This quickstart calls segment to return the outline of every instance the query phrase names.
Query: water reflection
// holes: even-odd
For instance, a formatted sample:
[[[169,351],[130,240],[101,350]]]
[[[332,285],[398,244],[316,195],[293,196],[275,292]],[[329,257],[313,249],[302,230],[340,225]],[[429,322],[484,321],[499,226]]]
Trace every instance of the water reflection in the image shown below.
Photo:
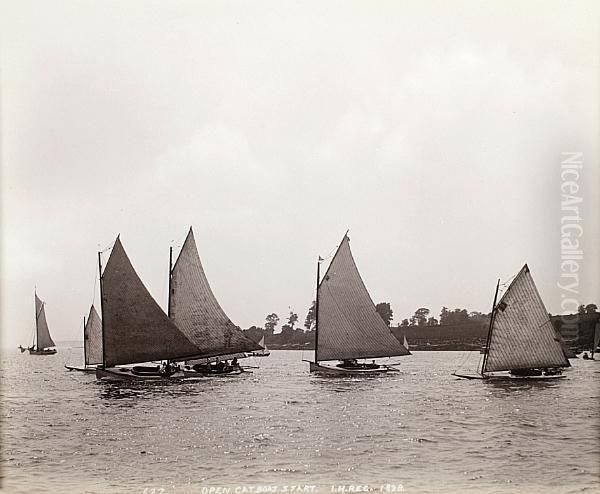
[[[173,398],[194,396],[204,392],[205,383],[200,380],[193,382],[161,381],[156,381],[140,382],[134,381],[110,382],[98,380],[96,383],[98,391],[98,395],[101,399],[109,401],[131,401],[132,405],[136,404],[139,400],[144,400],[169,397]]]

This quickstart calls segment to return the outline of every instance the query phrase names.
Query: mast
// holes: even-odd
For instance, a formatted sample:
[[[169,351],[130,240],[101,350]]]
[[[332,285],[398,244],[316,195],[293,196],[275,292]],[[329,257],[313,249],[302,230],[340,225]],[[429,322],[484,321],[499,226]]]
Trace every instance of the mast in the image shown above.
[[[101,322],[102,328],[102,362],[103,368],[105,365],[105,343],[104,320],[104,311],[103,296],[102,273],[101,252],[98,252],[99,279],[100,293]]]
[[[34,336],[34,340],[32,343],[32,345],[35,351],[36,347],[35,342],[39,341],[38,328],[38,322],[39,314],[37,310],[37,306],[36,302],[37,294],[36,290],[34,288],[34,302],[35,318],[35,322],[36,328]]]
[[[318,323],[319,291],[320,269],[321,258],[319,257],[317,264],[317,275],[316,288],[315,311],[315,363],[318,363],[318,357],[317,359],[318,351]]]
[[[171,317],[171,292],[172,270],[172,263],[173,247],[171,246],[170,245],[169,264],[168,287],[168,307],[167,314],[170,319]]]
[[[596,349],[597,343],[597,333],[600,327],[600,322],[597,322],[594,328],[593,336],[591,354],[591,358],[593,361],[594,357],[594,354]]]
[[[482,377],[484,375],[485,367],[489,351],[489,343],[490,345],[492,331],[497,299],[499,289],[500,279],[498,279],[495,293],[494,298],[492,310],[490,318],[490,323],[486,343],[485,351],[483,360],[482,364],[481,373]]]
[[[84,339],[83,337],[84,349],[84,369],[87,365],[87,358],[86,339],[86,334],[85,330],[86,324],[86,318],[84,314],[83,319],[83,333]]]

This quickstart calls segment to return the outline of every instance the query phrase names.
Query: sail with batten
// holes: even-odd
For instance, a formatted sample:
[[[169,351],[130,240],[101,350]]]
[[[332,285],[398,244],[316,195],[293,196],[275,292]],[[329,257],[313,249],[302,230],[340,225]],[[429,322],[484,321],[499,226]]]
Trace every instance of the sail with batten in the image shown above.
[[[48,348],[56,346],[50,335],[45,313],[45,303],[38,297],[36,292],[35,296],[36,318],[37,348],[40,349]]]
[[[570,365],[561,347],[560,337],[552,323],[532,278],[529,268],[526,264],[517,275],[495,308],[489,338],[488,349],[483,372],[491,372],[508,370],[565,367]]]
[[[409,355],[410,353],[394,336],[379,314],[361,278],[350,250],[349,239],[346,234],[318,287],[318,340],[315,359],[320,361],[386,357]]]
[[[84,328],[85,364],[86,365],[102,364],[102,322],[94,306],[92,305]]]
[[[256,350],[261,348],[258,344],[246,336],[229,318],[219,304],[211,289],[204,271],[197,249],[192,228],[191,227],[176,261],[171,270],[169,306],[169,315],[178,327],[200,350],[197,357],[205,357],[227,355]]]
[[[177,327],[152,297],[136,273],[118,237],[117,237],[110,256],[101,278],[103,327],[104,367],[158,360],[175,360],[197,355],[200,351]]]

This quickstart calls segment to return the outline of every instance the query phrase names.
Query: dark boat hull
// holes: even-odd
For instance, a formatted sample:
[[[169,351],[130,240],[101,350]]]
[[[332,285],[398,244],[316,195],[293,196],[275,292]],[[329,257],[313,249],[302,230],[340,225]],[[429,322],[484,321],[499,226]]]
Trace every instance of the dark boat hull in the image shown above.
[[[564,378],[567,376],[560,374],[553,375],[521,376],[512,375],[508,373],[504,374],[484,375],[485,376],[477,375],[469,375],[457,374],[453,373],[452,375],[461,379],[474,380],[494,380],[498,381],[527,380],[548,380]]]
[[[310,372],[318,373],[322,375],[333,376],[344,376],[375,375],[380,375],[399,370],[385,366],[381,366],[375,369],[371,368],[347,368],[325,365],[309,361],[310,368]]]
[[[53,355],[57,353],[57,349],[38,349],[28,348],[30,356],[31,355]]]

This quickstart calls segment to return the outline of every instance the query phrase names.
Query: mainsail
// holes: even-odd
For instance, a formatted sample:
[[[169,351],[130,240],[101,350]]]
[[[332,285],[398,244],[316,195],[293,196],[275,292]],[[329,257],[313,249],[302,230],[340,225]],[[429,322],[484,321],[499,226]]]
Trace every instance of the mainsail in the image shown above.
[[[559,335],[553,325],[535,285],[527,265],[525,265],[513,281],[495,308],[489,338],[488,350],[483,372],[490,372],[506,370],[561,367],[570,365],[562,350]]]
[[[52,347],[56,346],[50,335],[45,313],[45,304],[35,293],[36,321],[37,345],[38,350],[39,349]]]
[[[92,305],[89,312],[89,315],[84,328],[85,365],[102,364],[102,322],[94,306]]]
[[[261,349],[259,345],[245,335],[228,317],[219,304],[210,287],[202,266],[196,246],[191,227],[176,262],[171,271],[171,291],[169,299],[169,312],[170,316],[180,330],[200,349],[196,356],[201,357],[217,356],[251,351]]]
[[[410,353],[393,335],[390,330],[376,310],[375,306],[359,274],[350,249],[348,236],[346,234],[318,288],[318,340],[315,360],[339,360],[357,358],[373,358],[391,356],[409,355]]]
[[[104,365],[108,367],[120,364],[137,363],[165,359],[173,360],[198,355],[200,351],[176,326],[168,317],[152,297],[138,276],[124,250],[118,236],[101,279],[104,346]]]

